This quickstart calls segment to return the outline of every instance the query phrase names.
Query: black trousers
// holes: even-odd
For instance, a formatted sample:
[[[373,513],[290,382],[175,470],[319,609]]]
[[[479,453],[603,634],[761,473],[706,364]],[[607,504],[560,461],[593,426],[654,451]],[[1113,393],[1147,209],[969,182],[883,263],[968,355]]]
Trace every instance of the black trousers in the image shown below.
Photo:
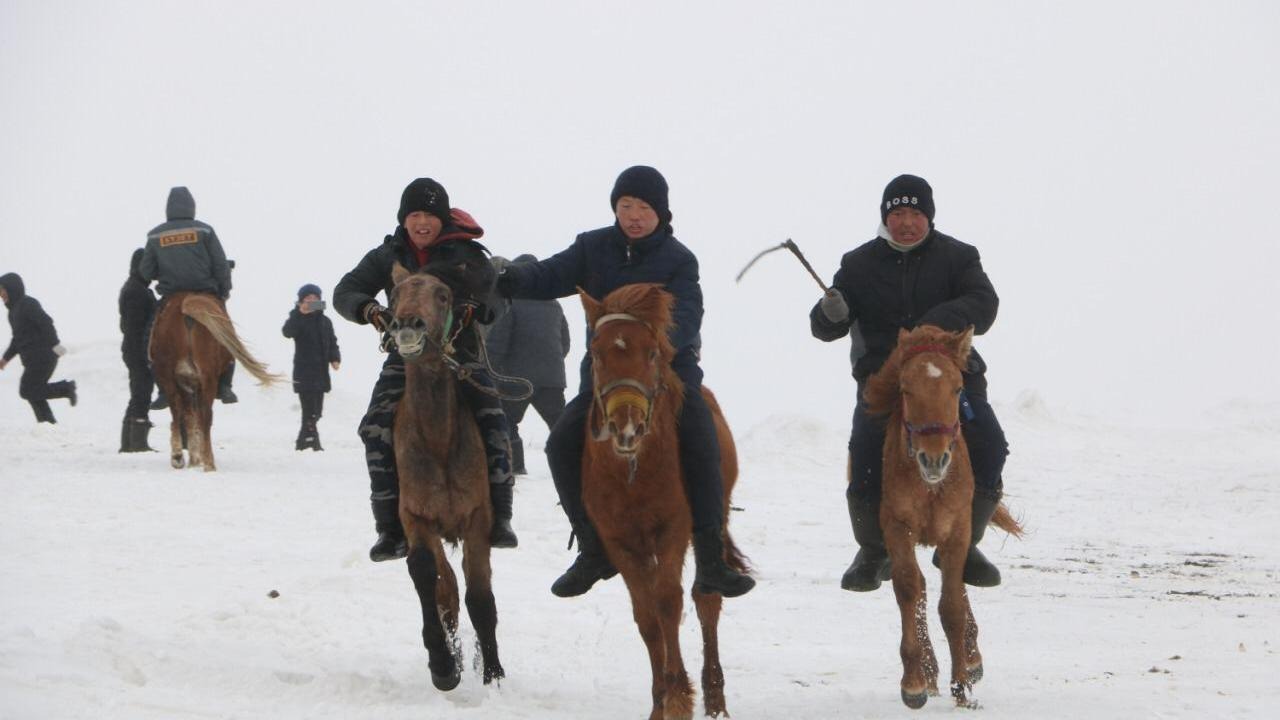
[[[65,398],[70,397],[71,384],[67,381],[49,382],[58,362],[58,356],[50,350],[46,353],[28,353],[21,357],[24,369],[19,382],[19,394],[21,398],[28,401],[32,408],[38,422],[56,422],[48,402],[49,399]]]
[[[519,434],[518,426],[524,417],[528,408],[532,406],[549,428],[553,428],[565,410],[565,389],[561,387],[535,387],[533,395],[525,400],[502,400],[502,407],[507,418],[515,466],[523,467],[523,458],[522,439]]]
[[[961,430],[969,451],[975,483],[975,493],[998,501],[1003,491],[1002,471],[1009,452],[1007,440],[986,395],[985,383],[966,382],[964,397],[969,404],[969,413],[962,406],[961,419]],[[886,417],[871,417],[867,412],[862,395],[863,384],[858,382],[858,399],[854,411],[849,449],[852,459],[852,478],[846,492],[854,499],[875,504],[880,501]]]
[[[711,412],[701,393],[702,372],[697,365],[673,368],[685,383],[684,405],[677,424],[681,465],[685,479],[685,488],[692,510],[694,531],[721,527],[723,523],[723,480],[720,467],[720,449]],[[585,446],[586,419],[592,403],[592,393],[588,390],[569,402],[559,420],[552,429],[546,447],[549,466],[563,510],[573,525],[587,522],[586,512],[581,496],[582,486],[582,459]]]
[[[308,421],[314,422],[319,420],[322,417],[325,391],[318,389],[301,388],[297,392],[300,401],[302,417],[304,423]]]
[[[154,377],[149,363],[144,353],[140,356],[125,356],[124,360],[128,369],[130,396],[126,411],[126,417],[134,419],[147,419],[154,386]]]

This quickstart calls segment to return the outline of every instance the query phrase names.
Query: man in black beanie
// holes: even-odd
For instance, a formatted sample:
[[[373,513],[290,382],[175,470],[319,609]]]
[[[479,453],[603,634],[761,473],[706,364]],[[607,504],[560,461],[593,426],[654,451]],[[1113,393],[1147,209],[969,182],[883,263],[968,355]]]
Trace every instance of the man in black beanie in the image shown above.
[[[667,181],[655,168],[635,165],[620,173],[609,196],[615,224],[580,234],[569,248],[544,261],[506,265],[498,281],[498,292],[506,297],[550,300],[575,294],[579,286],[597,300],[625,284],[659,283],[676,298],[670,339],[676,353],[671,366],[685,385],[684,402],[678,423],[680,459],[693,518],[693,539],[697,569],[694,586],[697,591],[735,597],[750,591],[756,581],[726,565],[723,538],[724,507],[719,445],[711,413],[701,393],[702,372],[699,366],[700,332],[703,308],[696,256],[672,234]],[[579,542],[579,554],[569,569],[552,585],[552,592],[561,598],[583,594],[598,581],[616,574],[583,507],[581,472],[587,414],[593,399],[589,328],[586,355],[582,361],[579,394],[569,403],[551,431],[546,447],[549,466],[563,507]]]
[[[884,419],[868,415],[863,396],[864,382],[881,367],[896,345],[899,331],[927,324],[958,332],[972,326],[976,336],[989,331],[997,314],[998,298],[974,247],[935,230],[933,188],[921,177],[901,174],[886,185],[879,207],[881,222],[878,237],[845,254],[828,292],[810,311],[811,333],[827,343],[845,336],[856,322],[865,343],[865,353],[854,356],[853,373],[858,389],[849,444],[850,474],[846,498],[858,552],[841,581],[844,590],[871,591],[891,574],[879,518],[883,445],[886,431]],[[964,566],[964,583],[978,587],[996,586],[1001,582],[1000,572],[977,547],[1003,493],[1002,471],[1008,452],[1008,443],[987,397],[986,364],[974,349],[963,372],[964,388],[961,399],[961,428],[969,451],[975,482],[970,550]]]

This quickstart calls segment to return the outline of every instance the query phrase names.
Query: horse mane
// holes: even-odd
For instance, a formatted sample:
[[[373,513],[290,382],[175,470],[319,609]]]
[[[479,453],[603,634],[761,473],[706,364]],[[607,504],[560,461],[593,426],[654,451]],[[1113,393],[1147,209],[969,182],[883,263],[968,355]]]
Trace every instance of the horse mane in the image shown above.
[[[972,327],[962,332],[952,332],[933,325],[921,325],[909,331],[901,330],[895,347],[879,370],[868,379],[863,394],[869,415],[878,416],[891,415],[899,409],[900,379],[903,363],[908,358],[907,350],[924,346],[945,348],[949,357],[961,369],[965,368],[971,348]]]
[[[676,353],[668,335],[674,324],[673,316],[674,296],[657,283],[638,283],[625,285],[609,293],[598,306],[600,314],[587,317],[592,326],[599,317],[608,314],[629,314],[646,324],[655,334],[663,367],[662,384],[673,391],[678,403],[683,401],[683,384],[670,366]]]

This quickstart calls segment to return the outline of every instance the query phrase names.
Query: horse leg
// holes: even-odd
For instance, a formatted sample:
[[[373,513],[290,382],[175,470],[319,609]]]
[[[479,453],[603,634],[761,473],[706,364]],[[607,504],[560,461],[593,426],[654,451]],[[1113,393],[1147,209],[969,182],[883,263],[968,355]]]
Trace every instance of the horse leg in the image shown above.
[[[609,555],[624,581],[630,596],[634,620],[648,652],[651,668],[651,691],[652,705],[649,720],[663,720],[663,701],[665,694],[665,679],[664,670],[666,653],[652,595],[652,562],[646,564],[643,556],[621,548],[611,547]]]
[[[927,626],[921,620],[922,615],[927,619],[927,611],[924,607],[924,579],[916,561],[913,540],[907,528],[897,521],[884,524],[883,530],[892,568],[892,582],[901,617],[902,633],[900,652],[904,670],[900,685],[902,701],[910,708],[917,709],[927,703],[929,683],[926,667],[926,646],[932,652],[927,633]]]
[[[505,672],[499,660],[496,636],[497,614],[491,582],[490,548],[488,523],[477,521],[481,513],[477,510],[469,524],[463,544],[463,570],[466,581],[466,591],[465,602],[472,625],[476,632],[483,668],[483,683],[488,684],[493,680],[505,677]]]
[[[684,665],[679,640],[679,627],[683,610],[683,593],[681,583],[684,556],[689,543],[687,539],[675,546],[680,550],[668,549],[658,557],[653,584],[653,598],[656,603],[655,612],[658,621],[665,653],[663,710],[665,720],[691,720],[693,711],[693,689]]]
[[[202,398],[207,397],[209,401],[203,401],[198,408],[199,421],[201,430],[200,442],[204,459],[204,471],[209,472],[217,471],[212,447],[211,432],[213,409],[212,394],[204,395],[206,389],[202,387]],[[216,377],[214,381],[215,386],[214,391],[216,393]]]
[[[447,644],[446,631],[441,621],[436,601],[436,593],[438,574],[435,553],[431,550],[431,545],[439,545],[438,538],[427,539],[426,533],[412,526],[405,528],[410,546],[407,561],[408,570],[420,600],[423,617],[423,643],[429,654],[429,668],[433,685],[439,690],[448,691],[456,687],[460,680],[460,668]]]
[[[179,400],[174,396],[170,394],[171,426],[171,466],[176,469],[184,468],[186,463],[183,451],[182,437],[183,433],[182,424],[182,411],[179,405]]]
[[[719,593],[708,594],[692,591],[691,595],[700,622],[703,642],[703,663],[701,682],[705,714],[710,717],[728,716],[724,694],[724,678],[719,656],[718,641],[718,624],[722,607],[723,598]]]
[[[958,532],[939,546],[938,551],[942,573],[942,590],[939,612],[950,650],[951,660],[950,691],[958,706],[972,707],[967,694],[972,689],[973,675],[981,676],[981,657],[976,644],[976,624],[973,619],[963,581],[963,569],[968,549],[968,535],[967,531],[962,535]]]

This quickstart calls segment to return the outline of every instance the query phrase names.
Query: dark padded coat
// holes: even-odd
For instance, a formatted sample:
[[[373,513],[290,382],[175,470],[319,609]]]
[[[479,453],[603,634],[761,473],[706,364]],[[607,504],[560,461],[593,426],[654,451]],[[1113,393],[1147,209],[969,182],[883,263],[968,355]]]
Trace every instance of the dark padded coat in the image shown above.
[[[213,293],[222,298],[228,297],[232,288],[230,266],[214,229],[207,224],[194,219],[196,201],[186,187],[175,187],[170,192],[166,208],[167,221],[149,231],[139,273],[145,282],[156,280],[158,293],[165,295],[180,291],[192,291]]]
[[[283,336],[294,340],[295,346],[292,380],[295,392],[318,391],[328,393],[331,389],[330,362],[341,362],[340,350],[331,320],[320,311],[304,314],[295,305],[282,328]]]
[[[703,304],[697,259],[692,252],[675,238],[668,226],[664,225],[651,235],[630,243],[617,224],[579,234],[569,248],[545,260],[535,263],[509,265],[499,282],[503,294],[515,298],[547,300],[573,295],[579,286],[598,301],[622,285],[637,283],[659,283],[675,296],[675,304],[670,339],[677,352],[672,365],[678,371],[698,364]],[[582,360],[580,393],[591,389],[591,361],[589,351]],[[587,344],[589,348],[592,331],[587,328]]]
[[[54,357],[53,347],[60,343],[53,321],[35,298],[26,295],[24,282],[15,272],[0,276],[0,283],[8,295],[8,319],[12,332],[12,338],[3,355],[4,361],[10,361],[17,355],[26,366],[34,362],[46,362]]]
[[[154,294],[140,274],[139,270],[144,251],[140,249],[134,252],[131,258],[129,278],[124,282],[119,294],[118,303],[120,318],[120,329],[123,336],[121,350],[124,361],[128,366],[147,363],[148,329],[154,317],[157,302]]]
[[[824,341],[832,341],[847,335],[851,321],[858,321],[867,352],[854,363],[853,375],[860,382],[878,370],[896,345],[899,330],[928,324],[959,332],[972,325],[977,336],[985,333],[994,323],[998,306],[998,297],[982,266],[977,249],[933,229],[917,247],[905,253],[892,248],[884,238],[876,238],[845,254],[831,286],[841,292],[849,308],[850,319],[837,324],[827,319],[818,303],[810,311],[811,334]],[[987,368],[978,353],[973,351],[966,372],[979,377]]]
[[[553,300],[527,300],[517,299],[512,302],[493,324],[486,338],[486,343],[493,366],[500,373],[526,379],[536,388],[566,388],[565,358],[570,350],[570,331],[560,302]]]

